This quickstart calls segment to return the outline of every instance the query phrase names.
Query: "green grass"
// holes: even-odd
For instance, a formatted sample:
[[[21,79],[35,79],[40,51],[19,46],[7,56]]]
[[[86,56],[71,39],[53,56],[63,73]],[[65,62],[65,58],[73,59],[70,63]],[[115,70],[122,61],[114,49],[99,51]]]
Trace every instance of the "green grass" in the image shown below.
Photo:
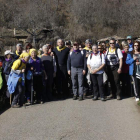
[[[140,106],[140,100],[137,104]]]

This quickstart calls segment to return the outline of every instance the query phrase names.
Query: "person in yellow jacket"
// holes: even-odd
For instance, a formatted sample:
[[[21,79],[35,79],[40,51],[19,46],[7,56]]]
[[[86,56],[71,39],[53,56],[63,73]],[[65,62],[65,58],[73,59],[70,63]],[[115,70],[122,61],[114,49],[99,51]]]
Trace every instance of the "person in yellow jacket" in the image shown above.
[[[26,65],[29,59],[29,54],[25,52],[26,53],[22,53],[19,58],[19,59],[16,60],[13,64],[11,71],[17,74],[25,73]],[[13,94],[14,96],[11,107],[14,108],[20,108],[18,107],[22,106],[23,102],[23,96],[22,92],[23,94],[23,89],[22,80],[20,77],[16,86],[15,92]]]

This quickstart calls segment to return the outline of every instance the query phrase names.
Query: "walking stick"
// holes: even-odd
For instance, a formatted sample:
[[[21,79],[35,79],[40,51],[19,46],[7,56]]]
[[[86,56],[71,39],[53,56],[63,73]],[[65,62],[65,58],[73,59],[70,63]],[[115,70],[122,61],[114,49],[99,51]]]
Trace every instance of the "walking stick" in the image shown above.
[[[33,104],[33,95],[34,91],[33,86],[33,75],[32,73],[31,84],[31,104]]]
[[[10,104],[11,106],[12,98],[12,94],[10,94]]]

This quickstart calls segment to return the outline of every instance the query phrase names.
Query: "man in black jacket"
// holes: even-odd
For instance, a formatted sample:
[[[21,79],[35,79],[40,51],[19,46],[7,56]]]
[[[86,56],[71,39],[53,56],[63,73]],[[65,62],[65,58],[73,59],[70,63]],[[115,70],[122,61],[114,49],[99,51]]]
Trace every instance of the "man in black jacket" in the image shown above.
[[[70,51],[69,48],[65,47],[64,45],[64,41],[62,39],[58,39],[57,41],[57,45],[56,49],[55,47],[53,51],[56,58],[57,70],[56,77],[56,81],[57,91],[60,96],[62,95],[65,99],[66,95],[68,95],[68,81],[67,66],[67,62],[69,51]]]
[[[84,90],[83,92],[84,88],[83,90],[84,86],[83,83],[84,77],[86,70],[86,58],[82,50],[81,52],[79,49],[79,46],[77,42],[75,42],[73,46],[73,50],[72,53],[71,51],[69,55],[67,64],[68,74],[71,75],[72,82],[73,92],[74,95],[73,98],[75,100],[77,99],[78,87],[79,84],[79,100],[80,102],[83,98],[83,94]],[[77,82],[78,80],[78,84],[77,86]]]

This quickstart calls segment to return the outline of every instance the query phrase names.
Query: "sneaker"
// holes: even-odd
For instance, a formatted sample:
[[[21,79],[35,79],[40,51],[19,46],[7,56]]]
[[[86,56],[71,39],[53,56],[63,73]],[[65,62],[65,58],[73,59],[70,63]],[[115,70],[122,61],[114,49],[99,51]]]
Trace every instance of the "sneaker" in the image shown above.
[[[20,108],[20,105],[11,105],[12,108]]]
[[[45,102],[41,101],[40,104],[43,104]]]
[[[99,98],[97,96],[94,96],[93,101],[95,101]]]
[[[139,98],[135,98],[136,102],[140,101],[139,100]]]
[[[113,95],[111,93],[108,97],[107,95],[107,100],[109,100],[113,98]]]
[[[76,100],[77,98],[77,96],[75,94],[73,97],[73,100]]]
[[[79,96],[79,101],[82,101],[83,99],[83,97],[81,96]]]
[[[121,98],[118,94],[117,96],[117,100],[121,100]]]
[[[102,101],[106,101],[106,99],[104,98],[99,99]]]

